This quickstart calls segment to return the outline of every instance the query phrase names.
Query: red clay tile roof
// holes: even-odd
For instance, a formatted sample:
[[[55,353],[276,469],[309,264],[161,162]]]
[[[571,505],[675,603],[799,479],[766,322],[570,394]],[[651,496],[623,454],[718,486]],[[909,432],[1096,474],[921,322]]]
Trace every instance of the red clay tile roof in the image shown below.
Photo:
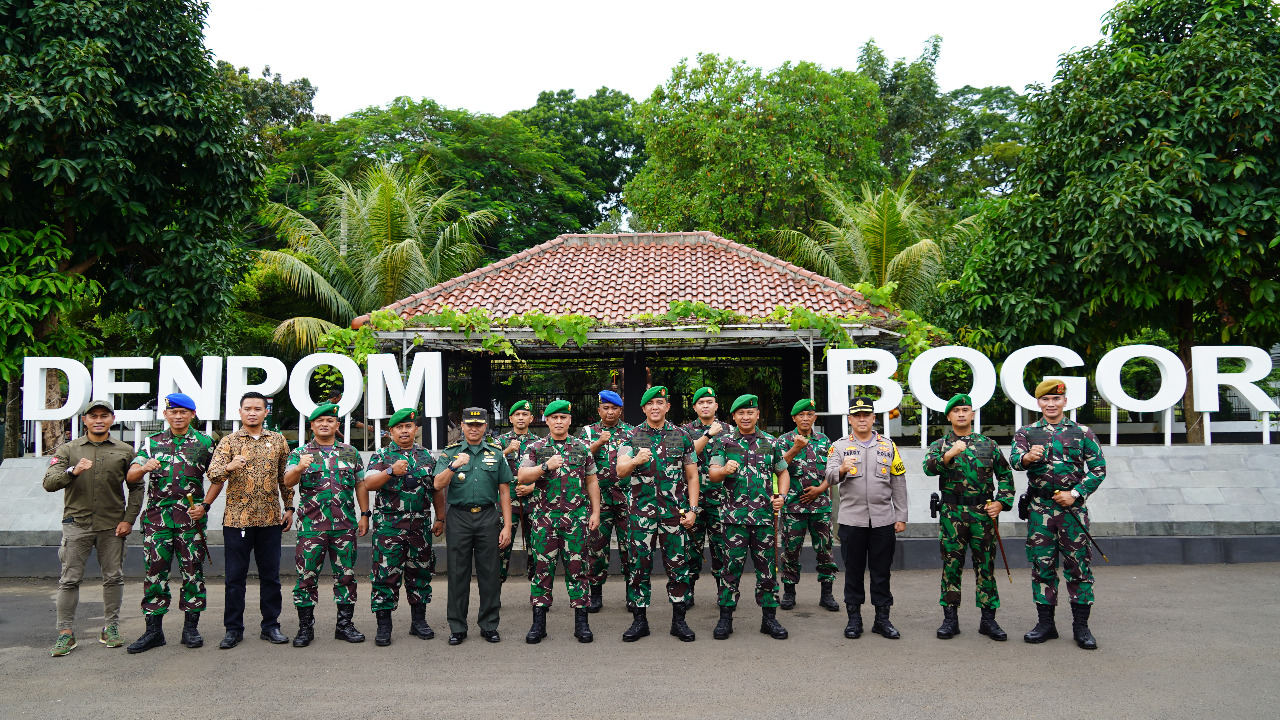
[[[494,317],[507,317],[535,310],[551,314],[581,313],[606,323],[616,323],[641,313],[663,314],[673,300],[701,301],[713,307],[755,317],[765,316],[777,306],[802,305],[813,311],[844,315],[865,314],[888,317],[886,309],[869,305],[860,293],[825,277],[749,247],[705,232],[590,235],[567,234],[443,283],[386,307],[410,321],[414,316],[438,312],[446,304],[459,311],[484,306]],[[363,316],[352,322],[357,329],[369,316]]]

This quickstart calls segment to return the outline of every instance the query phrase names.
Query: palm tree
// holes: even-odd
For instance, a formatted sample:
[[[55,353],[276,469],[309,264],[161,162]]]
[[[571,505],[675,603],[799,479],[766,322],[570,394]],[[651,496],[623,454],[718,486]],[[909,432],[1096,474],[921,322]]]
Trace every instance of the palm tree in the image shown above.
[[[321,201],[324,229],[297,211],[277,203],[268,204],[261,212],[262,220],[288,242],[292,252],[260,251],[259,261],[278,272],[288,286],[300,295],[316,302],[323,317],[294,317],[279,324],[273,341],[286,351],[303,352],[313,350],[319,337],[332,328],[463,273],[477,266],[483,249],[474,241],[483,229],[498,221],[490,210],[465,212],[462,205],[464,189],[454,188],[439,192],[437,176],[431,173],[410,173],[387,161],[370,168],[350,183],[325,170],[320,177],[329,191]]]
[[[820,189],[834,210],[834,222],[819,220],[810,235],[794,230],[779,231],[775,238],[777,254],[784,259],[812,270],[844,284],[867,282],[878,288],[896,282],[892,298],[901,308],[916,309],[923,308],[936,293],[942,266],[942,246],[952,238],[967,234],[973,227],[974,217],[966,218],[948,228],[946,236],[937,239],[925,237],[929,219],[925,210],[912,197],[909,186],[913,178],[909,176],[898,188],[888,188],[876,194],[867,182],[861,186],[859,199],[849,199],[825,183]]]

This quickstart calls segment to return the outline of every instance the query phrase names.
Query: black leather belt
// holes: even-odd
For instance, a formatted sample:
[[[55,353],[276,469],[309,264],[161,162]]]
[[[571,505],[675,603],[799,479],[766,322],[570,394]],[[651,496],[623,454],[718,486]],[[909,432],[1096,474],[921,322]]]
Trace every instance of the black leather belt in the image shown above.
[[[1034,498],[1051,499],[1055,493],[1065,490],[1065,488],[1059,488],[1045,487],[1043,488],[1029,487],[1027,491],[1027,495]]]
[[[986,496],[962,496],[944,492],[941,495],[941,503],[962,506],[985,507],[986,503],[990,501],[990,497]]]
[[[485,509],[493,507],[493,504],[453,504],[449,507],[473,513],[478,513]]]

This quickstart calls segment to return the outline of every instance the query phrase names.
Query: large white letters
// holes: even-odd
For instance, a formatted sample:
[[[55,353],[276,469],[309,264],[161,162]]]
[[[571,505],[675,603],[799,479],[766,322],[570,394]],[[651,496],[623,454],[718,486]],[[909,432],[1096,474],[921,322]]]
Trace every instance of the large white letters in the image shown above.
[[[1181,362],[1174,353],[1162,347],[1149,345],[1133,345],[1117,348],[1109,352],[1101,358],[1096,369],[1096,380],[1099,392],[1107,403],[1131,412],[1161,412],[1174,405],[1182,398],[1186,388],[1186,376]],[[1143,400],[1135,399],[1124,390],[1121,384],[1121,372],[1125,364],[1137,358],[1146,358],[1152,360],[1160,371],[1161,379],[1160,388],[1153,397]]]
[[[204,356],[202,366],[202,379],[198,382],[181,356],[161,356],[159,364],[159,372],[157,388],[157,409],[163,413],[165,396],[177,392],[187,394],[195,401],[197,418],[204,420],[218,420],[222,386],[223,358],[214,356]]]
[[[339,404],[339,416],[346,416],[359,405],[363,392],[363,377],[357,364],[349,357],[335,353],[315,353],[305,357],[295,365],[289,377],[289,393],[291,402],[301,415],[308,416],[319,406],[311,397],[309,388],[311,377],[319,367],[327,365],[337,369],[343,379],[343,389]]]
[[[405,408],[416,408],[420,399],[424,399],[424,415],[431,417],[442,415],[441,389],[442,385],[440,353],[415,352],[406,380],[402,381],[398,360],[393,354],[376,354],[368,356],[368,420],[387,418],[397,410]],[[390,394],[391,408],[389,412],[385,401]]]
[[[1272,362],[1267,352],[1261,348],[1248,346],[1198,346],[1192,348],[1193,389],[1193,400],[1197,411],[1214,412],[1219,410],[1218,388],[1225,385],[1232,388],[1254,409],[1261,412],[1278,412],[1280,408],[1269,396],[1254,384],[1267,376],[1272,371]],[[1219,371],[1218,360],[1223,358],[1244,359],[1246,368],[1237,373]]]
[[[973,374],[973,385],[969,393],[975,409],[980,408],[990,401],[994,394],[996,383],[996,371],[990,360],[975,349],[961,346],[946,346],[929,349],[919,355],[912,364],[908,372],[908,383],[913,395],[928,409],[939,412],[944,411],[948,399],[944,399],[935,394],[931,386],[931,372],[939,362],[948,359],[958,359],[969,365]]]
[[[1036,345],[1016,350],[1007,357],[1002,367],[1000,375],[1001,387],[1005,394],[1015,405],[1032,410],[1038,410],[1036,399],[1026,389],[1024,382],[1026,366],[1033,360],[1043,358],[1054,360],[1065,368],[1083,366],[1083,360],[1078,353],[1067,348],[1055,345]],[[1087,392],[1086,381],[1084,377],[1051,375],[1046,378],[1061,379],[1066,386],[1067,410],[1077,409],[1087,401]]]
[[[91,398],[92,380],[89,370],[81,363],[71,359],[56,357],[25,357],[23,361],[23,419],[30,421],[52,421],[75,417],[83,412]],[[65,402],[60,408],[46,408],[46,392],[45,373],[47,369],[58,370],[67,376],[68,390]]]
[[[891,378],[898,366],[897,360],[889,351],[873,348],[856,348],[852,349],[828,349],[828,408],[830,412],[843,414],[850,405],[849,388],[859,386],[875,386],[881,390],[881,397],[873,402],[874,412],[886,412],[900,405],[903,395],[901,386]],[[850,373],[849,366],[852,361],[869,361],[878,364],[875,372],[867,374]]]
[[[238,419],[240,398],[246,393],[252,391],[259,392],[266,396],[271,397],[283,389],[288,379],[288,372],[283,362],[276,358],[256,356],[231,356],[226,359],[227,377],[224,417],[228,419]],[[261,383],[250,384],[248,378],[251,369],[259,369],[265,371],[266,377]]]
[[[95,358],[93,364],[93,392],[95,398],[109,400],[115,407],[115,417],[118,422],[145,422],[155,419],[155,412],[151,410],[121,408],[114,396],[129,394],[150,395],[150,383],[143,381],[125,381],[117,380],[116,373],[127,369],[152,370],[155,362],[149,357],[140,357],[128,358],[114,357],[112,358]]]

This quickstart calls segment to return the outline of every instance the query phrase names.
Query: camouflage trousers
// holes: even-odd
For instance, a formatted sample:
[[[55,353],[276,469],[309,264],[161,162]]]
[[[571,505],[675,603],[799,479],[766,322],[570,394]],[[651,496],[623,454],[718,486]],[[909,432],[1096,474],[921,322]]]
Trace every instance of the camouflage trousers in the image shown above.
[[[1075,509],[1085,523],[1083,528],[1072,516],[1064,511],[1049,514],[1038,511],[1033,504],[1028,521],[1026,555],[1032,567],[1032,590],[1035,604],[1058,605],[1058,560],[1060,555],[1071,603],[1090,605],[1094,603],[1093,576],[1090,566],[1091,550],[1083,531],[1088,529],[1088,510],[1082,506]]]
[[[782,519],[784,550],[782,564],[782,581],[793,585],[799,583],[800,567],[800,555],[806,535],[810,537],[816,558],[816,568],[819,582],[833,582],[838,569],[833,556],[833,537],[830,512],[824,512],[784,514]]]
[[[628,507],[624,504],[602,504],[600,515],[600,524],[597,530],[589,533],[589,568],[588,572],[589,582],[594,585],[603,585],[607,579],[610,559],[609,554],[611,537],[616,536],[620,562],[624,576],[629,576],[630,555],[628,549],[627,529]]]
[[[724,525],[727,554],[727,561],[724,569],[723,582],[720,587],[718,602],[721,607],[732,609],[736,607],[740,596],[739,587],[749,550],[756,577],[755,600],[760,607],[775,607],[779,605],[776,579],[774,526],[770,525],[743,525],[730,523]]]
[[[689,563],[687,551],[688,536],[683,526],[662,524],[658,520],[631,515],[628,519],[628,532],[630,552],[632,560],[627,590],[628,608],[647,608],[651,603],[651,575],[653,567],[653,552],[655,545],[661,545],[668,582],[666,587],[669,601],[673,604],[687,602],[689,591]]]
[[[724,528],[720,514],[720,505],[702,505],[703,512],[699,513],[692,528],[688,529],[689,541],[688,552],[690,560],[690,577],[695,582],[700,578],[704,563],[704,546],[708,546],[710,551],[710,569],[718,589],[721,585],[726,555],[725,551]]]
[[[196,527],[182,528],[173,528],[143,523],[143,529],[145,577],[141,607],[146,615],[163,615],[167,613],[171,599],[169,577],[173,561],[176,556],[182,577],[179,605],[179,609],[185,612],[200,612],[206,608],[206,591],[203,572],[204,553],[198,537],[205,523],[201,522]]]
[[[958,606],[962,599],[961,588],[966,547],[970,553],[975,571],[975,606],[985,609],[999,609],[1000,603],[995,576],[995,535],[993,521],[983,510],[971,507],[960,507],[944,504],[940,511],[939,543],[943,567],[941,585],[940,606]]]
[[[432,595],[431,581],[435,568],[435,555],[428,523],[423,522],[422,527],[414,529],[398,529],[394,528],[376,529],[372,535],[371,608],[373,612],[397,609],[400,587],[404,585],[406,599],[411,606],[429,603]]]
[[[555,571],[558,562],[562,564],[566,590],[572,608],[586,608],[588,599],[588,536],[587,521],[585,517],[564,516],[558,517],[542,516],[534,519],[531,533],[532,541],[530,548],[530,602],[533,607],[550,607],[553,603],[553,591]]]
[[[298,531],[295,559],[298,576],[293,592],[294,603],[296,607],[314,606],[318,599],[318,580],[326,555],[329,557],[334,579],[334,602],[339,605],[355,604],[356,600],[356,580],[354,570],[357,546],[355,528],[345,530],[321,531]]]
[[[506,548],[500,550],[500,579],[504,582],[508,578],[510,562],[515,545],[516,531],[520,531],[526,553],[527,568],[530,562],[531,552],[531,537],[530,516],[523,511],[518,512],[513,508],[512,517],[512,526],[511,541]]]

